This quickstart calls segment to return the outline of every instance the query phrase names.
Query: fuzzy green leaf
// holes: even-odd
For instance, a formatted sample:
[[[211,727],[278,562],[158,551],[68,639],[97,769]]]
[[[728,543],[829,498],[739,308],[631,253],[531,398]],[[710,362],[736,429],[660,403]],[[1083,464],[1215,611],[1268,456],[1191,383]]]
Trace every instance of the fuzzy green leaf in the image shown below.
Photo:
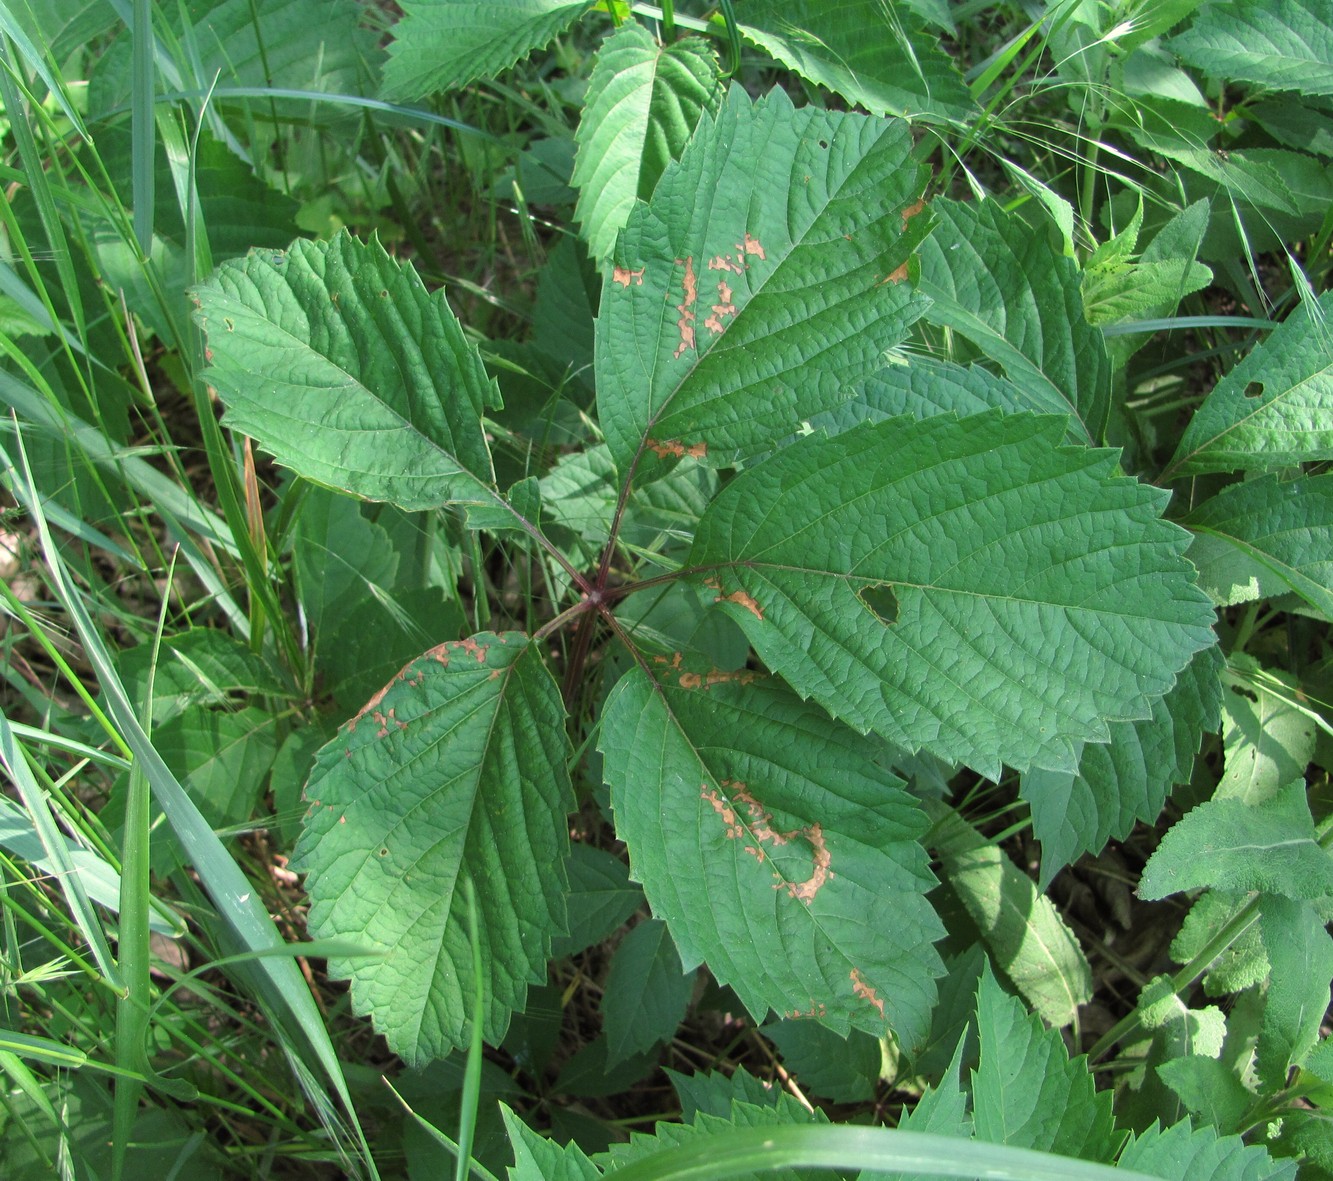
[[[668,163],[678,158],[703,113],[716,113],[724,93],[717,58],[705,41],[692,37],[661,47],[643,26],[628,21],[602,47],[591,77],[576,139],[579,146],[572,182],[580,192],[576,214],[595,259],[608,255],[636,200],[648,200]]]
[[[1028,1014],[1019,1000],[1006,994],[988,969],[983,975],[976,1002],[981,1058],[973,1076],[973,1114],[976,1139],[1109,1162],[1119,1145],[1120,1135],[1115,1128],[1110,1091],[1097,1092],[1084,1058],[1072,1060],[1057,1030],[1045,1028],[1037,1017]]]
[[[288,252],[258,251],[221,267],[211,281],[197,290],[198,318],[208,337],[206,377],[226,403],[225,424],[253,438],[280,461],[314,481],[371,500],[391,501],[409,510],[434,508],[446,503],[494,502],[498,497],[481,419],[484,407],[498,404],[498,393],[477,352],[440,295],[429,294],[411,266],[392,260],[381,247],[342,234],[328,242],[296,241]]]
[[[1188,424],[1167,473],[1187,475],[1239,469],[1263,469],[1333,458],[1333,328],[1327,321],[1333,310],[1333,292],[1325,292],[1316,303],[1302,303],[1215,386]]]
[[[1229,486],[1199,506],[1181,522],[1196,535],[1188,555],[1200,571],[1200,582],[1221,606],[1294,591],[1325,615],[1333,619],[1333,474],[1281,482],[1273,475]]]
[[[620,943],[613,957],[604,988],[602,1012],[608,1047],[608,1064],[613,1065],[630,1056],[670,1040],[684,1016],[693,990],[696,972],[683,972],[679,956],[665,924],[649,918],[635,926]]]
[[[904,27],[897,12],[874,0],[738,0],[735,11],[745,38],[806,79],[831,90],[874,114],[892,114],[936,122],[970,118],[977,111],[967,86],[952,58],[940,48],[937,37]]]
[[[403,17],[394,27],[382,94],[389,100],[414,101],[436,92],[460,88],[479,78],[489,78],[501,73],[560,35],[593,6],[596,0],[403,0]]]
[[[920,810],[890,773],[877,767],[875,745],[830,724],[826,716],[771,682],[748,683],[749,674],[691,674],[666,663],[654,666],[655,678],[636,666],[618,683],[605,709],[601,740],[618,833],[629,847],[633,875],[642,882],[654,914],[668,923],[686,967],[706,960],[716,979],[733,987],[750,1012],[761,1019],[770,1008],[786,1016],[815,1015],[841,1033],[853,1027],[880,1035],[892,1027],[909,1047],[926,1034],[940,965],[932,944],[944,931],[924,895],[933,882],[919,838],[926,828]]]
[[[1108,721],[1148,717],[1151,699],[1166,692],[1194,652],[1213,644],[1213,611],[1181,556],[1188,535],[1158,518],[1162,494],[1114,474],[1115,453],[1060,447],[1065,418],[990,414],[865,424],[838,436],[802,438],[724,487],[700,522],[688,563],[742,628],[770,668],[850,725],[998,777],[1000,765],[1074,770],[1083,743],[1109,741]]]
[[[1330,1003],[1329,981],[1333,976],[1333,940],[1327,931],[1324,917],[1311,904],[1271,895],[1260,899],[1260,930],[1271,968],[1257,1052],[1258,1073],[1264,1085],[1276,1093],[1286,1085],[1291,1065],[1301,1061],[1318,1040],[1321,1025]]]
[[[1333,892],[1333,859],[1317,842],[1302,780],[1255,807],[1235,800],[1210,800],[1193,809],[1168,831],[1145,868],[1139,887],[1139,895],[1150,902],[1181,891],[1207,886],[1236,891],[1258,890],[1300,900],[1318,899]]]
[[[1295,1181],[1297,1164],[1293,1161],[1274,1162],[1262,1145],[1247,1146],[1238,1136],[1221,1136],[1211,1127],[1192,1128],[1187,1120],[1162,1131],[1154,1124],[1140,1135],[1132,1137],[1120,1156],[1119,1167],[1172,1181],[1187,1177],[1191,1181]]]
[[[1191,1113],[1202,1123],[1213,1127],[1223,1134],[1233,1133],[1239,1130],[1242,1118],[1255,1098],[1245,1087],[1228,1064],[1218,1058],[1197,1054],[1185,1054],[1171,1059],[1156,1067],[1158,1074]]]
[[[1085,443],[1101,443],[1109,415],[1110,369],[1103,334],[1089,325],[1084,310],[1080,276],[1074,262],[1055,251],[1044,225],[1037,229],[992,201],[975,204],[939,200],[931,206],[940,220],[934,234],[923,246],[921,291],[932,299],[925,318],[958,334],[983,356],[999,364],[1010,381],[1022,391],[1027,410],[1073,415]]]
[[[1324,0],[1214,0],[1199,11],[1190,27],[1166,45],[1209,77],[1235,82],[1250,82],[1269,90],[1295,90],[1307,95],[1333,95],[1333,29]]]
[[[368,957],[330,959],[330,974],[351,981],[354,1009],[371,1017],[400,1057],[418,1064],[466,1044],[473,1004],[467,915],[461,880],[469,877],[475,885],[487,978],[483,1020],[487,1041],[501,1041],[513,1009],[522,1008],[528,984],[543,979],[552,934],[564,928],[566,814],[574,805],[566,768],[568,753],[560,694],[541,658],[541,648],[510,632],[443,644],[410,663],[319,755],[305,793],[311,809],[294,859],[309,875],[310,931],[317,938],[355,939],[371,953]]]
[[[643,452],[728,458],[757,453],[797,431],[803,419],[851,397],[855,384],[881,367],[883,351],[898,343],[924,306],[908,281],[908,258],[929,227],[920,199],[927,178],[912,158],[907,124],[811,108],[796,109],[780,90],[756,102],[734,87],[715,119],[704,119],[678,164],[667,167],[648,205],[636,205],[616,247],[603,289],[596,342],[599,417],[617,467],[625,473]]]
[[[1151,717],[1137,722],[1112,722],[1110,743],[1085,745],[1077,774],[1034,770],[1023,775],[1020,791],[1031,807],[1034,832],[1042,844],[1040,886],[1044,890],[1056,873],[1083,853],[1100,851],[1110,839],[1124,839],[1138,821],[1154,822],[1174,785],[1189,782],[1202,736],[1219,728],[1222,691],[1220,676],[1225,661],[1216,645],[1196,654],[1167,695],[1153,702]]]

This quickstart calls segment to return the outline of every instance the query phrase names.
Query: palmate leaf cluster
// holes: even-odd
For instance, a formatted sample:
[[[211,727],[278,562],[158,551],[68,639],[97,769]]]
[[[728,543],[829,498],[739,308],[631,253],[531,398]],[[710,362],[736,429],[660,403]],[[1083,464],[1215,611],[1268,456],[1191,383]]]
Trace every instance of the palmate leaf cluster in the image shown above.
[[[1300,782],[1315,739],[1268,722],[1299,688],[1217,643],[1217,608],[1276,600],[1318,619],[1331,610],[1328,477],[1301,469],[1333,458],[1329,295],[1305,298],[1202,398],[1164,469],[1151,469],[1116,380],[1131,349],[1102,328],[1131,315],[1166,314],[1203,283],[1204,202],[1187,205],[1137,254],[1138,217],[1081,269],[1056,233],[996,203],[936,195],[906,115],[943,123],[977,117],[972,92],[931,38],[944,6],[912,4],[879,41],[858,39],[866,4],[784,6],[737,0],[740,38],[870,114],[799,105],[781,88],[755,96],[731,83],[702,38],[663,42],[632,20],[606,37],[592,70],[572,173],[581,245],[598,269],[583,402],[561,421],[563,452],[518,471],[496,447],[504,401],[488,353],[411,265],[346,232],[224,262],[193,294],[224,422],[315,488],[294,557],[311,604],[327,604],[331,648],[340,586],[311,555],[341,545],[399,555],[403,515],[441,511],[543,571],[551,602],[534,617],[474,628],[444,602],[394,603],[393,665],[375,688],[348,674],[336,693],[348,720],[288,757],[309,772],[294,867],[306,874],[311,935],[358,948],[329,966],[403,1060],[424,1065],[466,1045],[475,1019],[492,1045],[504,1040],[554,954],[572,954],[611,933],[645,898],[650,910],[615,953],[616,988],[678,1021],[701,964],[756,1019],[813,1020],[840,1037],[887,1038],[908,1059],[932,1047],[954,957],[937,903],[942,878],[1010,983],[1041,1016],[1062,1025],[1088,997],[1087,963],[1053,907],[999,849],[922,790],[922,766],[1016,781],[1043,849],[1039,882],[1159,814],[1174,785],[1190,782],[1205,735],[1223,732],[1224,784],[1168,834],[1144,876],[1144,898],[1205,889],[1176,952],[1187,963],[1250,913],[1257,1078],[1275,1090],[1315,1052],[1332,960],[1322,926],[1333,879]],[[968,1087],[955,1067],[906,1125],[1174,1176],[1289,1176],[1234,1138],[1141,1120],[1127,1142],[1084,1068],[984,969],[974,1016],[980,1054]],[[483,5],[410,3],[386,68],[385,96],[408,100],[503,71],[571,26],[592,6],[539,0]],[[1220,1059],[1196,1043],[1214,1017],[1153,1011],[1147,1069],[1196,1117]],[[592,1162],[513,1123],[520,1176],[598,1176],[646,1147]],[[629,868],[572,838],[569,817],[604,783]],[[607,1071],[669,1038],[617,999],[605,1007]],[[788,1122],[791,1110],[735,1093],[665,1139],[717,1126]],[[1206,4],[1176,50],[1203,69],[1230,18]],[[1270,72],[1232,36],[1236,78],[1291,89],[1305,77]],[[328,522],[349,510],[335,492],[384,507],[376,520],[351,512],[356,546]],[[1237,1078],[1221,1133],[1243,1132],[1254,1094]],[[479,1013],[471,995],[473,917],[484,964]],[[351,558],[354,587],[393,579]],[[1286,25],[1323,53],[1292,3]],[[1164,489],[1199,478],[1186,505]]]

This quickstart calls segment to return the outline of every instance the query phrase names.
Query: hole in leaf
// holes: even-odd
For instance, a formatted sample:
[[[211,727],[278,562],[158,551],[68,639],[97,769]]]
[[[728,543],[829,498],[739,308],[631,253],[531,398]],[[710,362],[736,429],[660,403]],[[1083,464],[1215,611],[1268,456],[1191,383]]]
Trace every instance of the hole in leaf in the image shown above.
[[[829,145],[827,140],[821,139],[818,142],[820,149],[827,149]]]
[[[891,625],[896,622],[898,615],[898,600],[890,585],[886,584],[864,587],[858,592],[858,596],[864,605],[884,624]]]
[[[1264,383],[1261,381],[1251,381],[1246,387],[1243,395],[1247,398],[1258,398],[1262,396],[1264,391]]]

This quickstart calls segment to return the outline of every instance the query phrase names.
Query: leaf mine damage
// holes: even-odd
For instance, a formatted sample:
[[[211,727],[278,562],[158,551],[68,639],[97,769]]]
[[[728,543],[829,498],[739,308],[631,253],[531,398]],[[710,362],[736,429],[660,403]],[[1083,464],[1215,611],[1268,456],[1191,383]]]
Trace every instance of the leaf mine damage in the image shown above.
[[[789,897],[798,899],[808,906],[833,874],[831,870],[831,856],[819,822],[782,833],[773,827],[771,814],[749,791],[745,783],[733,780],[723,780],[720,784],[722,791],[701,784],[701,798],[707,801],[724,822],[728,839],[753,838],[754,844],[745,844],[744,851],[764,864],[769,856],[763,846],[782,847],[799,837],[811,845],[814,872],[803,882],[786,881],[777,871],[773,876],[778,880],[773,889],[786,891]],[[724,791],[729,793],[736,806],[724,795]],[[744,809],[744,817],[737,810],[737,806]]]

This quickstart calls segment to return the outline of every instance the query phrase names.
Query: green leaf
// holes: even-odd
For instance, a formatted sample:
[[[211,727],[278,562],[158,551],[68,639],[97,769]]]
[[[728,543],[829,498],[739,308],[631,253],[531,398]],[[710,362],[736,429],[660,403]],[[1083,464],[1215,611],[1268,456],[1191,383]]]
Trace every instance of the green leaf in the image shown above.
[[[500,1108],[515,1156],[515,1164],[508,1169],[509,1181],[595,1181],[602,1176],[601,1170],[593,1164],[574,1141],[562,1145],[532,1129],[505,1104],[501,1104]]]
[[[445,600],[439,587],[422,587],[394,592],[393,596],[368,597],[355,604],[321,638],[317,651],[317,667],[329,692],[343,710],[355,710],[364,704],[407,660],[434,641],[464,634],[468,629],[459,603]]]
[[[576,138],[579,146],[572,182],[580,191],[576,214],[595,259],[607,257],[636,200],[648,201],[667,164],[678,158],[703,113],[715,114],[723,98],[720,69],[710,45],[698,38],[687,38],[662,47],[639,23],[627,22],[602,46],[592,73]]]
[[[1103,1161],[1112,1160],[1121,1140],[1114,1123],[1111,1092],[1098,1092],[1083,1056],[1071,1061],[1058,1030],[1045,1028],[1037,1017],[1026,1012],[1021,1002],[1005,993],[988,969],[978,990],[977,1017],[980,1041],[980,1062],[972,1076],[973,1114],[976,1139]]]
[[[725,1117],[699,1112],[691,1124],[659,1122],[653,1135],[633,1133],[628,1144],[612,1144],[607,1153],[599,1155],[597,1159],[610,1176],[667,1148],[688,1145],[707,1138],[712,1134],[732,1128],[764,1128],[808,1124],[827,1124],[827,1117],[819,1111],[813,1119],[791,1096],[784,1096],[778,1104],[753,1104],[736,1100]],[[726,1176],[768,1181],[814,1181],[828,1174],[769,1167],[761,1172],[746,1173],[728,1172]]]
[[[873,114],[893,114],[934,122],[969,119],[977,113],[970,92],[953,59],[940,46],[937,37],[904,27],[896,10],[871,0],[737,0],[736,11],[743,37],[807,80],[831,90]]]
[[[153,744],[169,768],[175,773],[210,824],[217,828],[249,822],[258,803],[276,751],[276,719],[270,711],[252,705],[233,713],[193,706],[152,731]]]
[[[331,632],[341,618],[368,598],[388,595],[393,585],[399,560],[386,531],[365,518],[357,501],[316,487],[305,495],[294,533],[292,549],[302,606],[317,643],[324,639],[326,625]]]
[[[1333,859],[1316,841],[1303,781],[1294,782],[1272,798],[1254,806],[1232,800],[1210,800],[1193,809],[1168,831],[1145,868],[1139,887],[1139,895],[1150,902],[1174,893],[1206,886],[1237,891],[1258,890],[1300,900],[1313,900],[1333,892]]]
[[[878,1035],[892,1027],[909,1047],[926,1034],[940,965],[932,944],[943,930],[924,895],[933,883],[919,838],[926,825],[916,805],[889,772],[876,766],[876,747],[829,723],[827,717],[770,682],[747,683],[754,674],[694,674],[664,662],[651,675],[636,666],[616,685],[605,710],[600,740],[619,834],[629,847],[633,875],[642,882],[654,914],[668,923],[686,967],[706,960],[715,978],[733,987],[752,1014],[814,1015],[842,1034],[853,1027]]]
[[[151,703],[151,717],[156,727],[193,706],[222,705],[247,696],[282,695],[290,690],[280,677],[243,642],[221,631],[199,627],[161,639],[154,664],[153,644],[142,644],[119,655],[119,669],[129,698],[141,711]],[[150,679],[152,693],[151,702],[148,698]]]
[[[1224,674],[1223,725],[1224,772],[1214,795],[1218,798],[1233,798],[1252,805],[1262,803],[1287,784],[1303,776],[1316,748],[1316,724],[1302,704],[1303,692],[1298,683],[1287,674],[1265,670],[1244,652],[1231,656],[1232,667]]]
[[[363,95],[374,88],[379,56],[375,34],[364,21],[364,9],[354,0],[189,0],[184,4],[163,6],[157,18],[188,48],[169,60],[164,50],[161,58],[173,73],[187,60],[193,69],[179,79],[185,86],[299,89],[335,95]],[[98,60],[89,85],[89,110],[101,116],[130,106],[133,68],[130,35],[124,35]],[[277,97],[265,101],[265,106],[309,120],[313,115],[311,102]],[[234,101],[220,96],[216,103]]]
[[[1000,765],[1075,770],[1083,742],[1109,741],[1108,721],[1144,718],[1194,652],[1213,644],[1212,609],[1181,555],[1188,535],[1158,518],[1162,494],[1114,474],[1115,453],[1060,447],[1065,418],[989,415],[866,424],[832,438],[806,437],[736,478],[718,495],[700,522],[688,563],[745,631],[760,657],[798,690],[859,730],[872,729],[908,750],[923,749],[998,779]]]
[[[1180,522],[1197,535],[1187,555],[1200,571],[1200,584],[1223,606],[1294,591],[1319,611],[1333,619],[1333,474],[1285,481],[1269,476],[1231,485],[1198,506]]]
[[[1021,778],[1020,793],[1031,806],[1034,833],[1043,845],[1039,887],[1044,890],[1058,871],[1085,852],[1099,852],[1110,839],[1124,839],[1138,821],[1155,822],[1174,784],[1188,783],[1203,734],[1219,729],[1222,693],[1220,674],[1225,662],[1218,646],[1199,651],[1167,694],[1153,702],[1151,717],[1140,721],[1111,723],[1109,743],[1085,745],[1077,773],[1031,770]]]
[[[1055,1026],[1066,1026],[1076,1018],[1078,1007],[1092,996],[1091,969],[1077,941],[1050,899],[1039,892],[1034,882],[1016,867],[1000,848],[983,837],[954,812],[941,808],[941,816],[928,838],[940,857],[942,874],[974,922],[992,958],[1042,1017]]]
[[[1170,975],[1159,975],[1142,988],[1136,1007],[1144,1029],[1164,1031],[1169,1037],[1168,1045],[1173,1058],[1196,1054],[1214,1058],[1221,1054],[1227,1030],[1224,1014],[1217,1006],[1206,1006],[1201,1009],[1190,1009],[1178,993]]]
[[[762,1028],[762,1034],[777,1046],[786,1069],[795,1075],[802,1090],[839,1103],[860,1103],[872,1098],[880,1075],[882,1056],[879,1040],[855,1028],[844,1038],[816,1021],[788,1019],[769,1023]]]
[[[1333,310],[1333,292],[1325,292],[1317,301],[1303,302],[1215,386],[1190,421],[1166,475],[1190,475],[1218,471],[1263,469],[1333,458],[1333,351],[1327,317]]]
[[[570,887],[567,902],[569,934],[556,936],[552,945],[552,958],[575,955],[606,938],[627,921],[643,902],[643,892],[629,881],[628,868],[620,858],[594,846],[576,842],[572,847],[567,865]]]
[[[608,1065],[613,1065],[630,1056],[670,1040],[684,1016],[693,992],[696,971],[685,972],[665,924],[648,918],[633,928],[616,948],[606,980],[601,1008],[608,1045]]]
[[[977,365],[965,366],[932,358],[894,354],[888,366],[865,380],[855,397],[810,419],[811,428],[833,434],[841,433],[862,422],[874,422],[903,415],[922,418],[951,413],[961,417],[996,409],[1014,414],[1031,408],[1022,391],[1007,379]],[[1071,431],[1069,442],[1079,442],[1077,431]]]
[[[722,458],[756,454],[795,432],[805,418],[850,397],[855,384],[882,366],[883,351],[898,343],[923,306],[907,281],[909,256],[929,227],[921,201],[926,174],[913,160],[907,124],[809,108],[797,110],[780,90],[754,103],[734,87],[715,119],[704,119],[678,164],[667,167],[649,204],[635,207],[617,245],[603,288],[596,343],[599,418],[616,465],[626,474],[644,453]]]
[[[354,1009],[371,1017],[400,1057],[418,1064],[466,1044],[471,1009],[471,956],[461,878],[475,882],[487,974],[483,1019],[486,1039],[500,1042],[513,1009],[522,1007],[528,984],[544,979],[551,935],[563,928],[568,811],[573,807],[561,697],[535,646],[523,634],[488,634],[441,645],[413,661],[321,752],[305,792],[311,809],[293,862],[309,875],[310,931],[317,938],[356,939],[371,955],[330,959],[330,974],[351,981]]]
[[[1209,996],[1221,996],[1246,989],[1263,981],[1269,974],[1270,966],[1260,937],[1257,923],[1253,922],[1231,938],[1227,946],[1208,964],[1203,988]],[[1249,902],[1248,894],[1211,889],[1202,893],[1194,902],[1171,946],[1171,954],[1180,963],[1189,963],[1200,955]]]
[[[383,98],[395,101],[414,101],[439,91],[458,89],[479,78],[495,77],[566,31],[595,4],[595,0],[403,0],[403,17],[395,26],[383,87]]]
[[[1297,1165],[1292,1161],[1274,1162],[1261,1145],[1248,1146],[1237,1136],[1221,1136],[1211,1127],[1192,1128],[1187,1120],[1162,1131],[1155,1124],[1141,1135],[1132,1136],[1120,1156],[1119,1167],[1123,1170],[1134,1170],[1171,1181],[1187,1178],[1191,1181],[1295,1181]]]
[[[1214,0],[1200,10],[1189,28],[1166,43],[1168,47],[1207,76],[1233,82],[1250,82],[1269,90],[1296,90],[1308,95],[1333,95],[1333,28],[1322,0]]]
[[[344,233],[327,242],[296,241],[288,252],[261,251],[222,266],[210,282],[197,290],[198,319],[207,334],[209,366],[204,375],[227,404],[225,424],[252,437],[282,463],[319,483],[368,499],[390,501],[410,510],[498,499],[481,419],[484,407],[499,403],[495,386],[441,295],[429,295],[411,266],[391,259],[375,241],[364,245]]]
[[[942,200],[931,205],[940,220],[936,231],[923,246],[921,291],[932,299],[925,319],[960,335],[983,356],[999,364],[1010,381],[1024,393],[1026,409],[1072,415],[1083,432],[1082,442],[1100,443],[1109,415],[1110,369],[1102,333],[1089,325],[1084,310],[1080,276],[1075,264],[1052,248],[1045,225],[1035,229],[1016,214],[1007,213],[994,201],[971,204]]]
[[[1202,1123],[1216,1128],[1219,1133],[1226,1134],[1239,1132],[1244,1115],[1256,1098],[1244,1086],[1229,1065],[1215,1057],[1198,1054],[1181,1055],[1156,1067],[1159,1075],[1192,1114]]]
[[[1300,1062],[1319,1039],[1320,1027],[1329,1006],[1330,980],[1333,976],[1333,940],[1327,930],[1324,916],[1308,903],[1270,895],[1260,900],[1260,930],[1271,968],[1257,1053],[1259,1079],[1274,1093],[1285,1087],[1291,1065]]]
[[[685,1075],[669,1069],[664,1070],[676,1091],[680,1101],[682,1122],[691,1124],[699,1111],[723,1117],[729,1116],[733,1100],[759,1106],[795,1103],[794,1097],[782,1090],[753,1076],[742,1066],[737,1066],[731,1075],[720,1072]],[[798,1108],[809,1119],[810,1115],[805,1108]]]

